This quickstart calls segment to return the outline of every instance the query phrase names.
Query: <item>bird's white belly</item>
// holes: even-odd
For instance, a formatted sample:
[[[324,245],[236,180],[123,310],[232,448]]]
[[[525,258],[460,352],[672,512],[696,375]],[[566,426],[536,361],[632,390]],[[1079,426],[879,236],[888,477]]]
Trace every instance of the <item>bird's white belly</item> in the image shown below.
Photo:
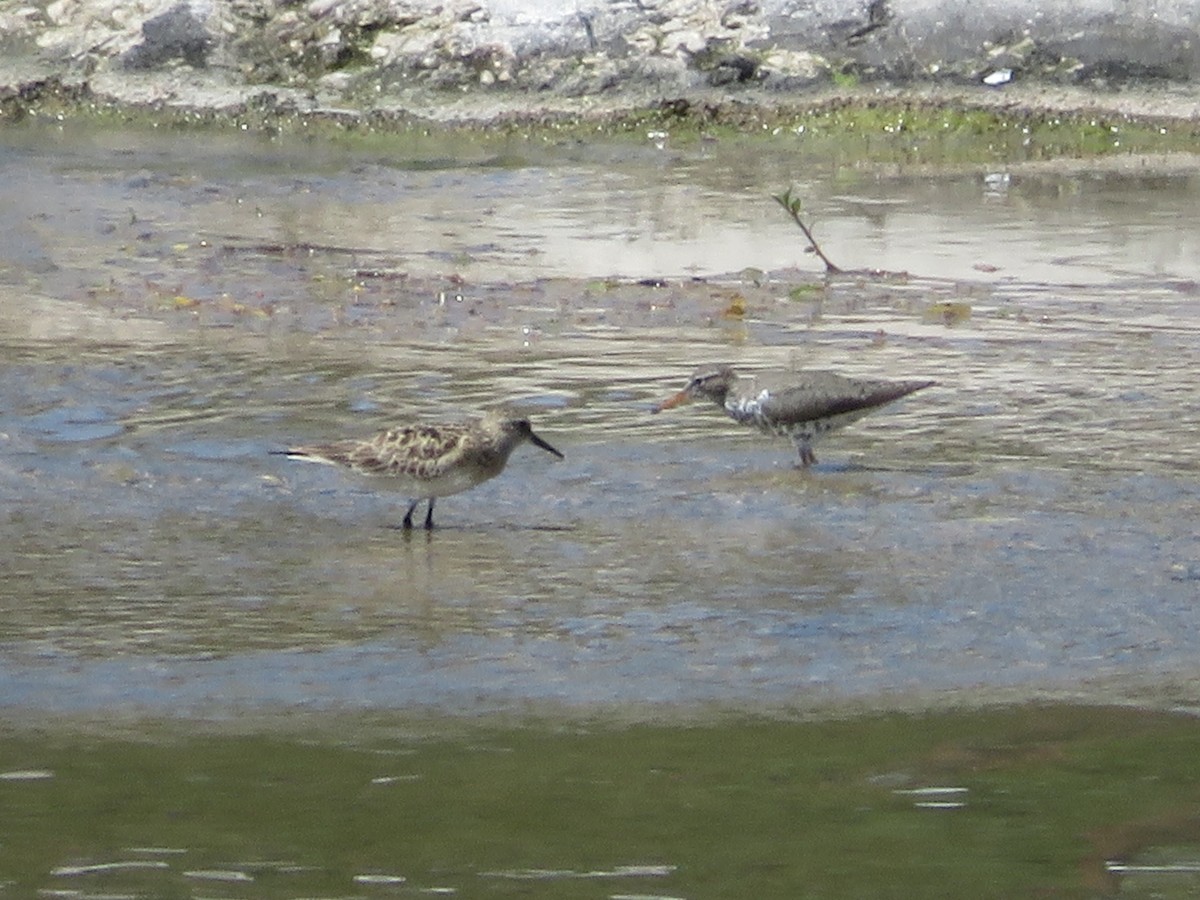
[[[457,466],[433,478],[423,478],[406,475],[374,475],[369,477],[369,483],[374,487],[390,490],[412,498],[444,497],[468,490],[489,479],[497,473],[473,466]]]
[[[763,413],[762,404],[769,398],[769,393],[764,390],[757,395],[739,397],[725,404],[725,409],[728,415],[737,422],[753,427],[765,433],[780,436],[793,436],[798,428],[797,423],[788,424],[775,420]]]

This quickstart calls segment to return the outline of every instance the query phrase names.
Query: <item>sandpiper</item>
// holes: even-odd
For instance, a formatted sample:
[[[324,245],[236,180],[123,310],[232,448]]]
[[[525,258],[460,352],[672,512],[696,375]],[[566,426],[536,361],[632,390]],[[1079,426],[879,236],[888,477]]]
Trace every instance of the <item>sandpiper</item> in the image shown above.
[[[853,379],[830,372],[818,371],[798,372],[776,386],[760,385],[757,378],[740,378],[728,364],[711,364],[698,367],[683,390],[657,405],[654,412],[672,408],[700,397],[713,401],[737,422],[755,427],[766,433],[790,437],[798,449],[801,468],[816,463],[812,442],[821,435],[849,424],[877,409],[916,391],[934,385],[933,381],[890,381]]]
[[[413,499],[403,520],[405,530],[413,527],[412,515],[421,500],[429,500],[424,528],[432,529],[434,501],[439,498],[467,490],[501,474],[513,450],[525,440],[561,459],[564,455],[532,431],[529,420],[491,413],[471,421],[449,424],[413,424],[390,429],[365,440],[346,440],[274,451],[294,459],[342,466],[361,474],[388,477],[388,486],[404,493]]]

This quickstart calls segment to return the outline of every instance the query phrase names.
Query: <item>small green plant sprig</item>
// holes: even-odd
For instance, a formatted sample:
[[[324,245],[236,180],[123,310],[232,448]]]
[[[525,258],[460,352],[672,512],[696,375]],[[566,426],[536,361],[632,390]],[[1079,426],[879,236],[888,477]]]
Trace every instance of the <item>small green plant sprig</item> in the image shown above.
[[[792,188],[788,188],[784,193],[771,196],[791,217],[803,233],[809,244],[809,252],[815,253],[825,265],[827,274],[838,274],[842,272],[841,268],[837,266],[827,257],[814,237],[811,227],[802,220],[800,215],[802,206],[802,202],[800,198],[793,195]]]

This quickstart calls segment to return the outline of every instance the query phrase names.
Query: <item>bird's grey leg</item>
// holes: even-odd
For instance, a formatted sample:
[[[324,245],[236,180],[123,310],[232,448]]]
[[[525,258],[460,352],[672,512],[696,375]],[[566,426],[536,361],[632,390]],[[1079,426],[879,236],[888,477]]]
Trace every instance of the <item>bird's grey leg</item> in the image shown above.
[[[412,515],[420,500],[413,500],[409,506],[403,521],[403,529],[410,530],[413,528]]]
[[[436,498],[430,497],[428,501],[428,507],[424,525],[425,529],[429,530],[433,528],[433,511],[435,499]]]
[[[809,442],[806,440],[797,440],[797,447],[800,457],[800,467],[806,468],[816,463],[817,460]]]

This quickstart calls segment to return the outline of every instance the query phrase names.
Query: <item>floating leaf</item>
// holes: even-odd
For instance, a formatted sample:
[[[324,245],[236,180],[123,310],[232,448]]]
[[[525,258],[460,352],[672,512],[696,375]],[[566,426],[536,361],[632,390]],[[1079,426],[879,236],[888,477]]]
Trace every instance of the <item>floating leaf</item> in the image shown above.
[[[787,295],[788,299],[794,301],[801,301],[811,299],[813,295],[824,291],[824,285],[813,283],[806,283],[793,286],[789,291]]]
[[[746,310],[746,304],[744,296],[739,293],[735,293],[730,300],[729,304],[721,314],[723,318],[738,319],[744,317]]]
[[[939,321],[948,326],[960,324],[971,318],[972,310],[969,303],[958,301],[942,301],[931,304],[926,310],[923,316],[924,321],[934,322]]]

